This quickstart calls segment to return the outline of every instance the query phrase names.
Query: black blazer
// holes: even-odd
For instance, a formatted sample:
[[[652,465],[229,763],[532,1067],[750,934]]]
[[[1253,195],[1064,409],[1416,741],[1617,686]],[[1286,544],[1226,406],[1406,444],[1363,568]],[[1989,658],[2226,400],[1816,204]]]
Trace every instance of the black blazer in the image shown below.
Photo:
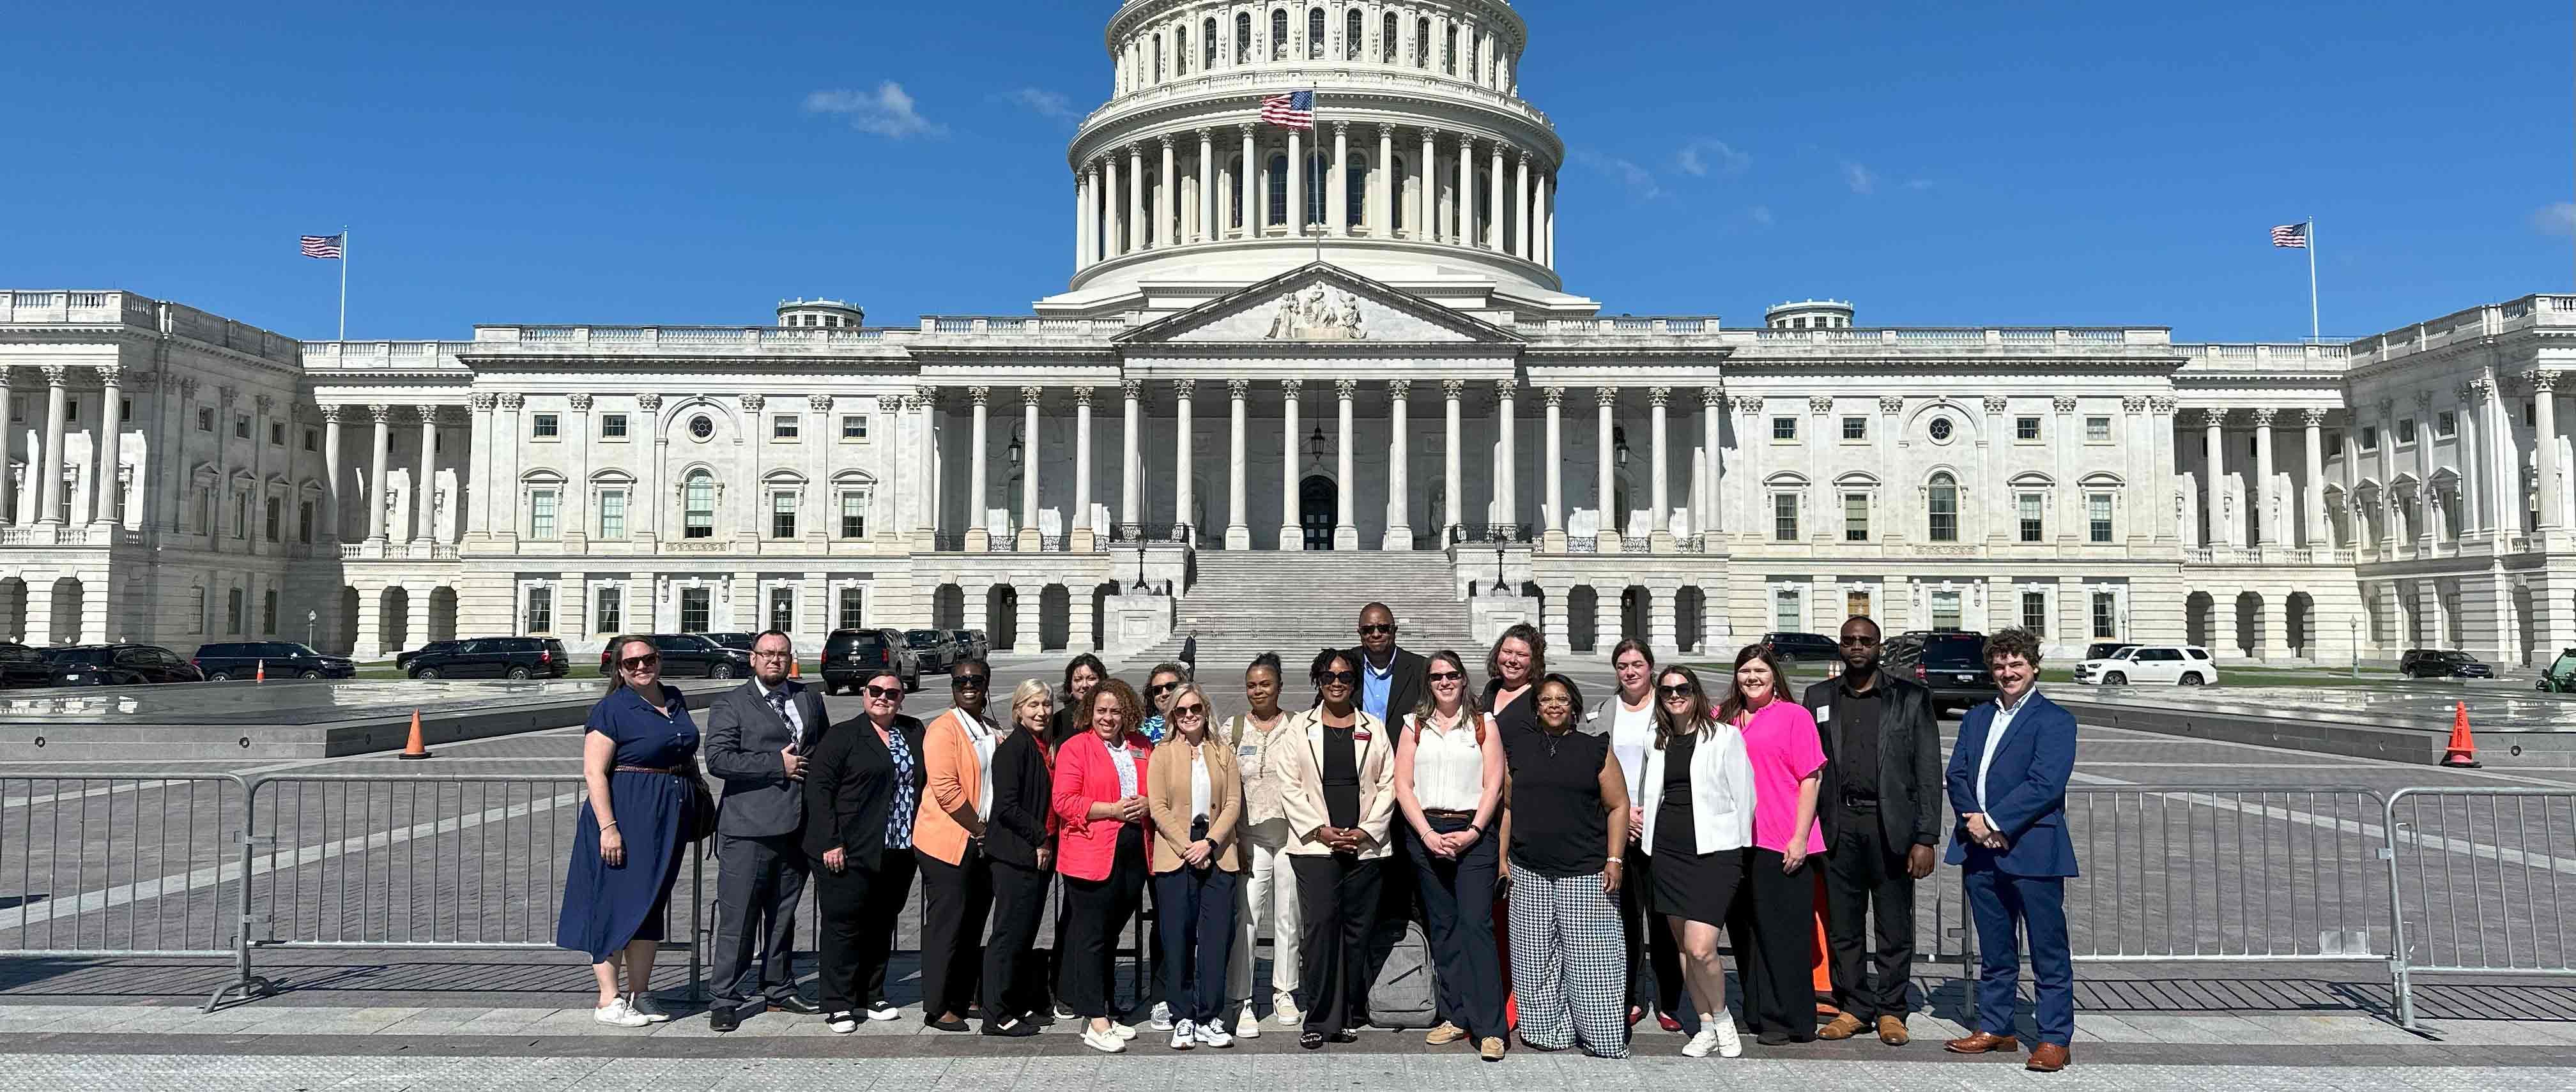
[[[992,858],[1025,868],[1036,868],[1036,851],[1054,841],[1047,829],[1051,812],[1052,780],[1043,742],[1026,729],[1016,728],[996,748],[986,775],[993,789],[992,811],[984,838],[984,849]]]
[[[1882,695],[1878,753],[1879,815],[1885,842],[1893,852],[1915,845],[1938,845],[1944,786],[1938,726],[1927,687],[1881,670],[1876,685]],[[1842,680],[1835,677],[1811,685],[1804,694],[1809,710],[1832,708],[1832,715],[1818,718],[1821,742],[1828,760],[1818,812],[1828,847],[1837,836],[1836,767],[1851,720],[1841,705]]]
[[[806,812],[803,845],[808,857],[818,862],[824,853],[836,847],[845,851],[849,864],[873,871],[880,867],[885,850],[886,824],[896,793],[894,755],[864,715],[832,725],[818,741],[809,743],[804,798]],[[902,734],[914,758],[912,777],[913,798],[918,801],[926,784],[926,764],[922,757],[923,723],[899,713],[891,727]]]
[[[1392,660],[1386,723],[1391,726],[1399,724],[1403,716],[1413,712],[1427,694],[1427,658],[1398,645]],[[1360,646],[1344,650],[1342,654],[1366,670],[1366,650]],[[1355,687],[1353,701],[1357,703],[1359,687]]]

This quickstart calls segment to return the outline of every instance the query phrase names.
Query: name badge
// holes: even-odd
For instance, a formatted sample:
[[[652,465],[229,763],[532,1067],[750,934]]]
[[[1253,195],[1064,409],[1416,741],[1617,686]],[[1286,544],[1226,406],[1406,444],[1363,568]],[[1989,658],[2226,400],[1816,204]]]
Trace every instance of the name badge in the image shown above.
[[[1355,733],[1354,738],[1354,742],[1364,743],[1368,742],[1372,737],[1371,733],[1365,730],[1362,730]]]
[[[1830,721],[1832,710],[1830,705],[1815,707],[1814,712],[1816,721],[1821,724]]]
[[[1237,748],[1239,758],[1246,759],[1250,759],[1256,757],[1258,753],[1258,747],[1251,745],[1242,745]]]

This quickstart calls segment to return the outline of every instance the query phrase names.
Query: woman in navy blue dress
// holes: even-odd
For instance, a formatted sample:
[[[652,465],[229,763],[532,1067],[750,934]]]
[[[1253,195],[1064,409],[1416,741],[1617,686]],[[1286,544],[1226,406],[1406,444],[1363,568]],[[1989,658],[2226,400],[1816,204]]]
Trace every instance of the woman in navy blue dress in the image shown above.
[[[664,938],[668,900],[678,874],[692,799],[686,779],[699,776],[695,757],[701,737],[678,690],[661,685],[659,653],[648,639],[622,636],[611,641],[615,669],[608,694],[592,709],[584,738],[583,766],[589,805],[579,821],[559,917],[557,946],[589,954],[599,990],[594,1019],[615,1026],[640,1026],[670,1019],[645,999],[659,942]],[[626,973],[625,991],[618,989],[618,964]]]

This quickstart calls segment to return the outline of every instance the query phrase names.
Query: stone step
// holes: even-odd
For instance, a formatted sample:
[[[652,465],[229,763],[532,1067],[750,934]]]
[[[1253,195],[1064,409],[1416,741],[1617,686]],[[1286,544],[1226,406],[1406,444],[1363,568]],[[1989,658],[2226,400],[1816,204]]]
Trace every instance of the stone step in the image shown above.
[[[1468,606],[1455,597],[1453,568],[1446,555],[1435,552],[1314,552],[1250,554],[1198,554],[1194,582],[1175,610],[1175,631],[1169,639],[1128,659],[1134,665],[1176,659],[1185,639],[1197,634],[1197,663],[1227,677],[1261,651],[1277,651],[1293,676],[1300,676],[1316,649],[1355,645],[1358,609],[1371,601],[1385,603],[1397,618],[1405,645],[1419,649],[1464,648],[1472,628]]]

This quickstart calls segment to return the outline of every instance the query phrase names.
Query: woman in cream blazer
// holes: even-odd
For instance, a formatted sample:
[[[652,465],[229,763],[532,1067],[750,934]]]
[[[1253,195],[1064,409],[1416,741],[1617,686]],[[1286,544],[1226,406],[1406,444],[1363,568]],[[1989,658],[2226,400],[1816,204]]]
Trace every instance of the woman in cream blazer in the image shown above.
[[[1383,721],[1356,707],[1360,665],[1344,652],[1327,649],[1315,659],[1310,675],[1320,697],[1316,707],[1294,714],[1265,760],[1276,764],[1282,807],[1291,830],[1288,851],[1296,874],[1301,916],[1300,978],[1305,1019],[1299,1046],[1317,1050],[1325,1041],[1355,1042],[1351,1029],[1365,1016],[1367,939],[1375,923],[1382,868],[1391,851],[1395,738]]]

